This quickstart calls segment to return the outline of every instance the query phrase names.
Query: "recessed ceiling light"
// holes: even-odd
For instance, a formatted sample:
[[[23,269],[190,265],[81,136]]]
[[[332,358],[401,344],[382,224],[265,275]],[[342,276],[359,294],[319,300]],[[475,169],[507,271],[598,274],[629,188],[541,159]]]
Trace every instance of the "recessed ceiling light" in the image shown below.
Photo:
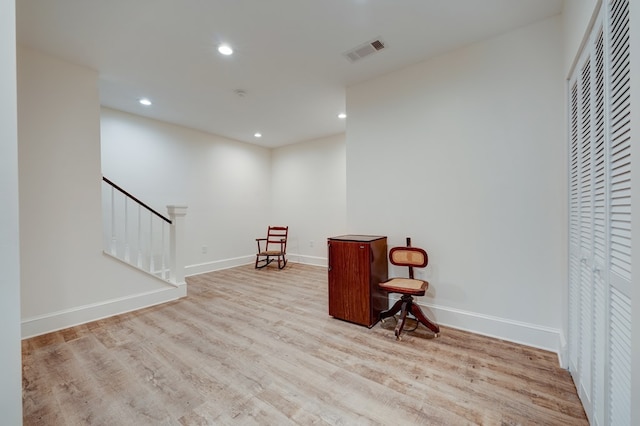
[[[229,46],[225,44],[221,44],[218,48],[219,53],[220,53],[227,56],[232,54],[233,53],[233,49]]]
[[[262,136],[262,134],[258,132],[257,131],[254,135],[254,137],[259,138],[263,137]]]
[[[339,115],[338,113],[338,118],[343,119],[344,119],[348,116],[344,113],[340,113]]]
[[[145,106],[149,106],[153,104],[152,103],[149,99],[145,98],[141,98],[140,100],[139,98],[139,103]]]

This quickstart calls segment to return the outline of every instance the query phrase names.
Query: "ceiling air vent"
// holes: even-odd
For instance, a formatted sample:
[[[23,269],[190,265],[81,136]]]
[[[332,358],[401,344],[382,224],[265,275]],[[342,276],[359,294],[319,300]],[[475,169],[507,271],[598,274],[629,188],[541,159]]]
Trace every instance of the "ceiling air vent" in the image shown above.
[[[379,51],[385,48],[385,45],[383,41],[379,39],[375,39],[370,41],[356,47],[348,51],[343,54],[346,58],[352,62],[354,62],[363,58]]]

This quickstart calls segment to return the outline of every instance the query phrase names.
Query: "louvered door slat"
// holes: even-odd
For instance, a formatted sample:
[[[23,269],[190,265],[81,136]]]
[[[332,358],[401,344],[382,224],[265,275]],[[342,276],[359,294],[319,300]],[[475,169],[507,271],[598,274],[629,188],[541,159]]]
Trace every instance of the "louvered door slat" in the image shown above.
[[[630,411],[631,403],[630,399],[631,373],[631,299],[616,289],[611,288],[611,321],[610,325],[611,341],[609,360],[610,372],[610,425],[630,425]]]
[[[578,109],[579,113],[579,189],[579,205],[580,233],[579,238],[581,251],[580,256],[582,261],[590,256],[592,244],[592,213],[591,209],[592,173],[591,140],[592,136],[591,131],[592,116],[591,111],[591,56],[585,59],[578,82],[580,92]],[[581,297],[582,303],[581,312],[582,320],[590,313],[584,303],[592,297],[584,292],[590,292],[590,286],[582,280],[587,279],[585,273],[581,272]],[[590,327],[583,323],[582,325],[581,336],[590,333]],[[582,358],[588,357],[586,353],[582,353],[587,349],[581,351]]]
[[[611,125],[612,130],[611,135],[611,145],[614,150],[613,153],[618,154],[626,148],[625,144],[630,138],[630,128],[629,124],[630,122],[629,118],[630,112],[629,110],[620,108],[616,115],[612,115],[614,120]]]
[[[579,239],[580,243],[579,296],[580,309],[579,318],[579,344],[577,372],[577,384],[584,403],[589,407],[592,401],[593,341],[594,326],[593,319],[593,287],[591,258],[593,245],[593,154],[592,150],[593,130],[593,112],[592,107],[593,91],[597,84],[593,84],[593,55],[589,52],[582,67],[578,82],[580,92],[579,103],[579,174],[579,208],[580,230]]]
[[[610,338],[608,366],[609,380],[609,412],[608,425],[629,425],[631,409],[631,303],[630,294],[624,290],[630,287],[631,273],[631,135],[630,113],[631,109],[630,87],[631,81],[629,39],[629,0],[615,0],[609,2],[608,7],[611,32],[610,42],[611,64],[610,78],[611,82],[610,111],[610,160],[609,212],[610,240],[608,249],[611,275],[610,280],[609,330]]]
[[[593,143],[593,233],[593,252],[595,257],[594,261],[599,269],[604,269],[604,265],[606,253],[606,174],[605,151],[605,129],[606,125],[605,114],[605,88],[604,55],[604,40],[603,27],[599,28],[595,42],[594,93],[594,123],[595,127]],[[604,299],[596,298],[594,304],[599,316],[604,317]],[[602,290],[597,296],[605,297]],[[596,340],[604,338],[604,336],[596,336]],[[596,282],[596,291],[599,282]]]
[[[606,317],[607,313],[606,304],[607,294],[606,283],[601,274],[597,273],[594,278],[594,311],[593,320],[594,336],[592,344],[593,355],[592,358],[592,396],[593,418],[597,419],[597,424],[603,424],[606,417],[606,372],[604,367],[606,362],[606,349],[603,343],[607,341],[607,322]]]
[[[595,424],[603,424],[606,416],[606,406],[605,393],[606,379],[604,366],[606,361],[606,352],[605,348],[607,325],[606,319],[607,311],[606,306],[607,294],[606,283],[601,272],[605,269],[607,239],[606,232],[607,228],[606,215],[607,206],[606,185],[607,178],[606,169],[605,128],[606,130],[605,107],[604,36],[602,25],[597,33],[594,45],[594,96],[593,121],[595,126],[592,143],[593,149],[593,166],[592,170],[593,180],[593,268],[593,314],[592,319],[593,339],[591,343],[592,357],[592,387],[591,391],[592,399],[592,418]]]
[[[617,148],[616,152],[620,149],[624,149],[624,144],[626,140],[630,138],[630,127],[625,125],[628,120],[628,116],[618,117],[619,122],[623,124],[613,128],[611,137],[614,142],[613,148]],[[627,110],[627,115],[631,114]],[[613,124],[618,124],[617,122]]]
[[[611,159],[614,171],[630,163],[630,129],[628,120],[624,122],[624,127],[621,127],[619,132],[613,132],[612,136],[611,153]]]
[[[569,294],[569,337],[569,359],[573,371],[576,371],[578,364],[579,330],[580,296],[579,290],[580,280],[580,262],[576,255],[571,255],[569,265],[570,271]]]
[[[628,1],[614,1],[609,3],[613,6],[610,13],[611,19],[611,31],[612,35],[611,39],[612,53],[612,57],[617,57],[616,52],[624,52],[624,48],[626,43],[623,39],[623,37],[628,36],[629,29],[628,22]]]
[[[610,187],[610,223],[611,231],[610,252],[611,270],[625,280],[631,280],[631,154],[630,135],[631,131],[630,120],[630,85],[628,8],[628,1],[612,1],[611,5],[612,30],[614,34],[611,41],[612,45],[612,62],[611,79],[614,92],[611,102],[611,125],[612,129],[610,143],[611,147],[610,162],[611,166]]]
[[[631,169],[630,156],[628,153],[631,147],[623,147],[618,154],[619,160],[614,157],[614,161],[612,165],[612,184],[616,185],[618,186],[611,189],[624,191],[626,190],[630,190],[630,175]]]
[[[619,90],[623,79],[629,79],[628,71],[625,67],[625,62],[628,62],[629,58],[629,54],[628,50],[621,49],[618,51],[614,51],[612,57],[612,69],[613,73],[619,73],[621,80],[619,81],[613,82],[611,91],[612,93],[611,98],[617,101],[618,103],[620,96]],[[628,42],[628,34],[625,34],[620,37],[621,42]]]
[[[629,75],[627,74],[619,77],[621,78],[613,89],[614,89],[613,93],[611,107],[612,105],[612,112],[615,113],[624,108],[629,98],[629,94],[626,90],[628,85],[629,79]],[[616,127],[615,124],[614,122],[614,127]]]
[[[569,195],[570,202],[569,209],[569,304],[569,327],[568,331],[569,353],[569,362],[573,370],[577,370],[578,362],[579,328],[580,302],[579,286],[580,266],[580,256],[579,252],[580,238],[580,204],[579,144],[578,82],[574,80],[571,85],[570,96],[570,162]]]

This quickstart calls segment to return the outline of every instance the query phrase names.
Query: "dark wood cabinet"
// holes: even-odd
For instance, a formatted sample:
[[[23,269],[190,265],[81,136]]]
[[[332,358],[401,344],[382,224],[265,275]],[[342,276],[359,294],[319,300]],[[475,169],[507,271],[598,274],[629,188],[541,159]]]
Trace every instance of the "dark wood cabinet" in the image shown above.
[[[381,291],[378,286],[379,282],[386,281],[388,277],[387,246],[386,236],[344,235],[328,239],[328,295],[329,315],[344,320],[369,327],[373,326],[378,320],[379,313],[388,308],[388,298],[387,293]]]

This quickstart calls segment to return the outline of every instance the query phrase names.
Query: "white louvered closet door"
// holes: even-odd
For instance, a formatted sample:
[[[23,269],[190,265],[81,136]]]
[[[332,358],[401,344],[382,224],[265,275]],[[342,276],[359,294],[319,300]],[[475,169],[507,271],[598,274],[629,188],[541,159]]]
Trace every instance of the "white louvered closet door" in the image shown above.
[[[611,0],[604,3],[569,82],[569,308],[569,368],[590,421],[598,425],[630,425],[631,401],[631,176],[630,72],[628,0]]]
[[[570,206],[570,264],[569,313],[570,317],[569,342],[570,368],[583,404],[588,413],[593,413],[593,379],[596,375],[594,349],[596,343],[594,314],[596,310],[594,294],[594,215],[594,148],[593,143],[597,121],[594,116],[596,105],[594,98],[594,88],[598,86],[594,76],[595,56],[591,44],[582,53],[578,66],[570,83],[570,180],[569,184]]]
[[[570,370],[577,371],[578,361],[580,314],[580,208],[579,194],[580,188],[579,180],[580,170],[579,166],[578,121],[578,92],[577,81],[571,81],[569,97],[570,103],[570,142],[569,157],[570,161],[569,168],[569,305],[568,310],[569,316],[568,345]]]
[[[610,236],[608,249],[610,296],[609,306],[610,314],[608,356],[609,388],[608,415],[610,425],[630,425],[631,387],[631,215],[631,127],[630,116],[631,108],[630,89],[631,83],[629,37],[629,0],[618,0],[609,2],[608,12],[611,38],[609,43],[610,55],[610,73],[609,120],[608,124],[610,133],[609,152],[608,224],[610,228]]]
[[[606,424],[605,420],[606,412],[605,408],[606,388],[605,368],[606,360],[605,346],[607,341],[607,293],[605,274],[606,269],[607,225],[607,192],[606,119],[605,86],[606,82],[605,73],[605,57],[604,34],[602,25],[597,30],[594,42],[593,97],[593,120],[594,130],[591,144],[593,160],[592,165],[592,178],[593,262],[592,270],[593,306],[592,328],[593,332],[592,353],[592,385],[591,390],[593,423],[601,425]]]

